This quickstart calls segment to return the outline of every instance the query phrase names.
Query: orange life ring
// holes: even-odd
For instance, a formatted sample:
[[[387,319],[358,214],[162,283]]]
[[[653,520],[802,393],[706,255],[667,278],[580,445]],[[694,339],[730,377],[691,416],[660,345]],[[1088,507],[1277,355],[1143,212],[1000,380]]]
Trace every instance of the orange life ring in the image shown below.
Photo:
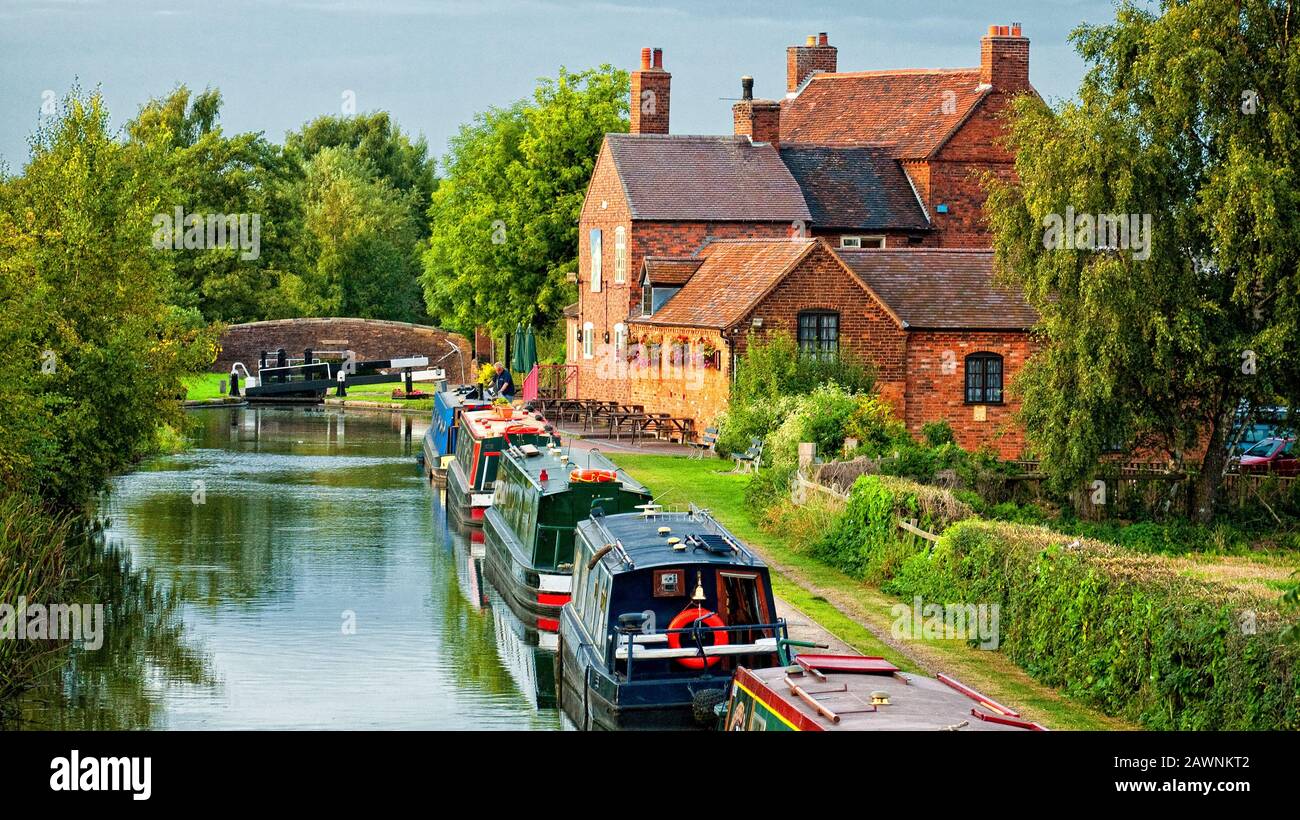
[[[570,475],[571,482],[611,482],[617,479],[617,472],[613,470],[599,469],[590,469],[584,470],[574,469]]]
[[[686,624],[698,623],[718,629],[726,626],[725,622],[715,613],[701,608],[687,608],[678,614],[668,625],[667,643],[672,649],[681,649],[681,633],[673,631],[684,628]],[[678,663],[687,668],[698,670],[713,666],[721,659],[717,656],[697,656],[677,659]],[[713,631],[714,646],[721,646],[729,643],[728,633],[724,631]]]

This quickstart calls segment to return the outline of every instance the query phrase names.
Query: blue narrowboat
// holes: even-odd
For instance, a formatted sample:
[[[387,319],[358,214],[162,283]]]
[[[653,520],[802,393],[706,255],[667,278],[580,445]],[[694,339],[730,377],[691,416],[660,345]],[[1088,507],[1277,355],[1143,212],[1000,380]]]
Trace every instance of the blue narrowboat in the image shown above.
[[[482,398],[482,390],[476,385],[459,385],[435,392],[431,423],[424,437],[422,450],[425,475],[436,484],[442,485],[446,480],[448,463],[455,457],[455,447],[461,412],[488,409],[492,402]]]
[[[778,665],[788,639],[785,621],[777,617],[768,568],[761,559],[703,509],[666,513],[649,506],[637,513],[593,517],[580,523],[576,531],[571,601],[563,607],[560,619],[561,708],[583,729],[687,729],[716,724],[713,708],[726,699],[733,674],[738,668],[760,669]]]

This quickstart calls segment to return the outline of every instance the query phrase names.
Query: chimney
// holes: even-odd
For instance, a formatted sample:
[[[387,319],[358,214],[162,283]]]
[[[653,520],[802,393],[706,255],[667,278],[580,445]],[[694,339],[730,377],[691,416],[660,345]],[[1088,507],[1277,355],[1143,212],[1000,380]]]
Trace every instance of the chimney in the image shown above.
[[[981,83],[1002,91],[1017,92],[1029,89],[1029,40],[1023,36],[1020,24],[1014,23],[1009,26],[990,25],[986,36],[981,39]]]
[[[780,103],[770,100],[753,100],[753,77],[745,76],[741,78],[742,84],[742,99],[733,105],[733,113],[734,135],[739,136],[747,136],[755,143],[770,143],[775,147],[779,147],[780,121]]]
[[[634,134],[665,134],[669,133],[670,74],[663,69],[663,57],[662,48],[642,48],[640,69],[631,74],[630,132]]]
[[[822,32],[816,35],[808,35],[805,45],[787,47],[787,93],[794,93],[810,75],[817,71],[833,73],[837,70],[837,48],[828,44],[828,33]]]

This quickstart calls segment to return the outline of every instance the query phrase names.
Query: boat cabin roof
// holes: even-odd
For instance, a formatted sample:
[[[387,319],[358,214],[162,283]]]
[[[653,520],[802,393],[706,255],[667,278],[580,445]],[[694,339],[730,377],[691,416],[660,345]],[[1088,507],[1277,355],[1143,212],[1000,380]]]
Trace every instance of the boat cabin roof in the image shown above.
[[[501,438],[508,429],[517,426],[533,428],[540,432],[548,423],[540,413],[531,413],[515,409],[510,419],[503,419],[498,416],[495,409],[467,410],[461,414],[466,426],[475,439]]]
[[[646,487],[618,468],[604,455],[596,451],[571,450],[566,447],[551,447],[544,443],[509,448],[502,455],[531,481],[543,496],[566,491],[573,482],[571,476],[574,471],[589,470],[600,470],[609,471],[617,475],[617,481],[625,490],[649,494]],[[546,481],[542,480],[542,473],[546,473]]]
[[[936,679],[901,671],[882,658],[839,655],[803,655],[795,656],[796,666],[738,670],[735,682],[776,710],[780,719],[799,728],[841,731],[942,730],[963,731],[1019,731],[1044,729],[1010,709],[943,675]],[[839,719],[835,721],[792,690],[791,683]]]
[[[468,398],[469,394],[477,388],[473,385],[448,385],[446,389],[438,391],[434,394],[436,403],[448,408],[454,408],[463,406],[467,404],[487,407],[492,401],[480,398]]]
[[[666,512],[652,509],[640,512],[611,515],[584,520],[578,524],[578,531],[588,543],[598,548],[606,544],[618,542],[632,565],[625,564],[619,550],[610,550],[601,559],[608,571],[613,574],[666,565],[701,564],[730,565],[765,569],[766,565],[759,557],[704,510],[694,509],[688,512]]]

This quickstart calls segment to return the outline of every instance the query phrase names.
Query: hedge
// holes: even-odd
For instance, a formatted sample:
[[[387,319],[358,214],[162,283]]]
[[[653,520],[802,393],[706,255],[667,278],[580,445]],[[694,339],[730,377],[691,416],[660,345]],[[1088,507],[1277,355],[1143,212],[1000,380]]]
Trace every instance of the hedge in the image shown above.
[[[1286,618],[1275,602],[1228,586],[1181,576],[1166,559],[1134,553],[1091,540],[1070,538],[1041,527],[978,520],[950,521],[961,509],[940,495],[943,491],[866,475],[856,483],[842,518],[812,549],[814,555],[854,575],[879,582],[887,593],[934,602],[1000,604],[1000,649],[1034,677],[1104,711],[1158,729],[1300,729],[1300,646],[1281,637]],[[919,517],[922,527],[944,534],[934,546],[898,534],[896,516]],[[1254,613],[1254,635],[1242,629],[1242,617]]]

